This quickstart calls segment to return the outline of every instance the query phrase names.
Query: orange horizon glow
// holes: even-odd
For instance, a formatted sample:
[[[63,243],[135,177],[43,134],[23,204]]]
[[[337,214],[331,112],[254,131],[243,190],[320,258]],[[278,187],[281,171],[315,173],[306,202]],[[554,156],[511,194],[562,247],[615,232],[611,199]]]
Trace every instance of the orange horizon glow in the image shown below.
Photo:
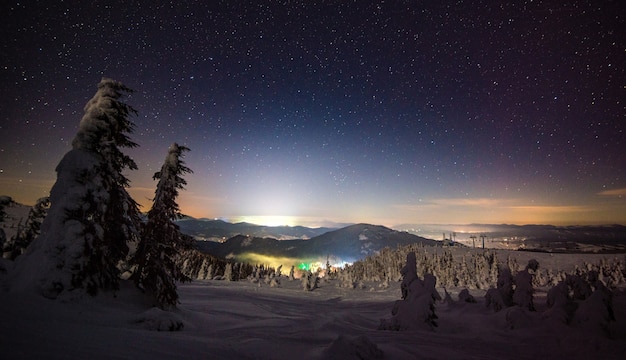
[[[221,209],[237,207],[226,199],[217,197],[197,196],[192,191],[181,191],[178,200],[182,213],[195,218],[225,219],[231,222],[247,222],[267,226],[299,226],[320,227],[335,223],[369,223],[391,227],[402,224],[501,224],[522,225],[535,224],[566,225],[591,225],[626,224],[626,203],[624,199],[625,189],[617,189],[600,192],[596,196],[596,203],[564,205],[539,204],[523,199],[463,198],[444,198],[425,200],[419,204],[382,204],[378,207],[333,208],[331,203],[328,209],[311,214],[263,213],[259,214],[249,213],[242,209],[241,213],[234,212],[220,213]],[[8,187],[1,183],[5,195],[11,196],[16,202],[26,205],[33,205],[38,198],[48,195],[53,182],[20,182],[21,186]],[[155,189],[148,186],[129,187],[129,193],[141,206],[140,210],[145,213],[151,208]]]

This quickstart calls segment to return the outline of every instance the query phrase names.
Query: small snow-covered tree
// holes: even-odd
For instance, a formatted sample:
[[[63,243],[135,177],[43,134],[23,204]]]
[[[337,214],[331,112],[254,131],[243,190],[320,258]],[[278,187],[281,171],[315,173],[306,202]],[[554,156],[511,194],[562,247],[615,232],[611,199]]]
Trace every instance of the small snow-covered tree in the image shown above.
[[[3,196],[0,196],[0,222],[1,224],[6,216],[5,206],[8,206],[12,201],[11,197],[5,195],[1,195]],[[0,259],[2,256],[2,252],[6,245],[8,248],[10,244],[6,244],[7,241],[6,236],[4,229],[0,228]]]
[[[309,270],[302,274],[301,283],[303,290],[309,291],[313,291],[314,289],[318,288],[319,284],[319,280],[320,280],[317,274],[318,273],[313,273],[313,272]]]
[[[578,305],[574,302],[569,294],[569,288],[566,281],[562,281],[550,289],[547,294],[546,301],[548,309],[542,314],[542,318],[551,320],[563,324],[567,324],[570,322]]]
[[[407,254],[407,258],[405,266],[401,270],[401,274],[403,278],[400,286],[401,290],[401,298],[406,299],[409,294],[409,288],[413,282],[417,282],[421,285],[421,281],[417,275],[416,255],[413,251]]]
[[[294,271],[295,273],[295,267],[292,265],[290,269],[289,276],[288,275],[289,280],[293,281],[294,279],[295,281]]]
[[[147,221],[141,234],[141,239],[131,262],[136,268],[132,277],[138,287],[154,295],[157,305],[162,308],[175,306],[178,300],[175,282],[189,280],[177,263],[178,252],[191,248],[189,238],[181,233],[179,227],[174,221],[182,216],[176,200],[179,190],[184,188],[186,182],[182,176],[191,172],[182,159],[184,152],[189,151],[188,148],[174,143],[170,147],[161,170],[154,175],[154,179],[159,180],[151,210],[147,213]]]
[[[72,142],[72,149],[65,155],[56,168],[57,180],[50,193],[51,206],[41,228],[41,234],[32,244],[16,264],[11,286],[15,288],[34,286],[45,296],[54,297],[65,290],[83,289],[94,296],[100,289],[119,289],[120,265],[127,260],[130,242],[136,242],[141,223],[138,205],[126,191],[129,181],[122,172],[137,169],[135,162],[120,149],[138,146],[128,137],[135,127],[128,117],[137,112],[132,107],[121,101],[122,97],[132,91],[121,83],[104,77],[98,85],[97,94],[85,105],[85,113],[80,122],[78,131]]]
[[[5,207],[9,205],[13,202],[12,198],[9,196],[4,195],[0,195],[0,222],[3,222],[6,215]]]
[[[233,264],[229,262],[225,266],[225,268],[223,276],[223,280],[232,281],[233,281]]]
[[[41,225],[46,215],[50,205],[49,197],[45,197],[38,199],[36,203],[29,211],[28,217],[24,225],[20,225],[18,231],[13,238],[8,241],[5,245],[5,252],[8,253],[7,257],[12,260],[24,253],[28,246],[40,233]]]
[[[213,264],[209,264],[204,275],[204,279],[210,280],[213,279],[214,273]]]
[[[514,285],[514,281],[510,270],[508,265],[502,264],[499,268],[499,272],[497,280],[497,289],[501,296],[501,298],[505,307],[511,306],[513,302]]]
[[[538,262],[532,258],[524,270],[517,273],[515,277],[515,288],[512,299],[513,303],[527,310],[535,311],[533,300],[533,295],[534,291],[532,283],[533,283],[533,274],[538,268]]]
[[[401,285],[401,292],[402,300],[397,300],[394,305],[392,312],[393,317],[389,319],[382,319],[378,330],[400,330],[433,329],[438,326],[437,321],[437,316],[435,312],[435,298],[441,298],[435,289],[436,278],[430,274],[425,274],[426,282],[418,278],[416,267],[416,256],[414,252],[409,252],[407,256],[406,264],[401,271],[403,278]]]

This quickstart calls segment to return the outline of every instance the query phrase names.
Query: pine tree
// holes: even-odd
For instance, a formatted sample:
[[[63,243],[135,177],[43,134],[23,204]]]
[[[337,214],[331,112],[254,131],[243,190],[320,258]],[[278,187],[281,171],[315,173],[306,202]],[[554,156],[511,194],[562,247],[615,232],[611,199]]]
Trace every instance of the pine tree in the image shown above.
[[[11,198],[7,196],[0,196],[0,222],[1,224],[4,220],[6,216],[6,212],[5,212],[4,208],[12,202]],[[0,257],[2,257],[2,253],[4,248],[10,244],[6,244],[7,241],[5,232],[1,227],[0,230]]]
[[[517,273],[515,277],[515,288],[512,299],[514,304],[530,311],[535,311],[533,300],[533,294],[534,290],[532,285],[534,272],[538,267],[536,260],[532,259],[524,270]]]
[[[3,222],[6,215],[5,207],[11,204],[13,201],[11,197],[5,195],[1,195],[3,196],[0,196],[0,223]]]
[[[223,280],[232,281],[233,281],[233,266],[230,262],[226,264],[224,269]]]
[[[288,276],[291,281],[295,280],[294,271],[295,273],[295,267],[292,265],[290,269],[289,276]]]
[[[147,214],[148,219],[141,234],[141,238],[136,252],[131,262],[136,268],[133,275],[133,279],[138,287],[154,295],[157,305],[164,309],[171,306],[175,306],[178,300],[175,281],[185,281],[190,279],[184,274],[176,261],[180,251],[190,248],[189,238],[181,233],[179,227],[174,221],[182,216],[176,200],[179,189],[183,189],[186,183],[181,175],[192,172],[184,163],[182,159],[184,152],[189,151],[188,148],[174,143],[170,147],[166,158],[161,170],[154,175],[154,179],[159,180],[151,210]]]
[[[126,170],[137,170],[135,162],[120,149],[138,146],[129,137],[135,126],[128,118],[137,112],[119,99],[133,90],[114,80],[103,78],[98,85],[97,94],[85,105],[85,113],[80,122],[78,131],[72,143],[72,149],[65,155],[56,168],[58,178],[50,194],[51,206],[41,228],[41,234],[31,245],[26,253],[16,265],[15,287],[34,285],[46,296],[55,298],[62,291],[83,289],[93,296],[101,289],[119,289],[120,265],[127,260],[130,242],[136,241],[141,224],[138,205],[126,191],[130,181],[122,174]]]
[[[28,246],[40,233],[41,225],[47,213],[50,203],[49,197],[44,197],[39,199],[38,199],[36,203],[29,211],[28,217],[24,225],[20,223],[18,226],[18,231],[15,235],[5,246],[5,251],[8,252],[8,259],[15,260],[19,255],[23,254]]]

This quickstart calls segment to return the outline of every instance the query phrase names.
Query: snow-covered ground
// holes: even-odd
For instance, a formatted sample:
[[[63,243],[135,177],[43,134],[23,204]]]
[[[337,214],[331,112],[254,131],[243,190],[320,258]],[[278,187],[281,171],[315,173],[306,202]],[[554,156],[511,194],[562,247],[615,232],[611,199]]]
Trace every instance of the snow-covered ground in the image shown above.
[[[515,306],[496,313],[485,307],[483,290],[470,290],[478,303],[459,302],[457,295],[461,289],[448,289],[455,302],[451,304],[437,302],[438,327],[433,331],[387,331],[377,330],[381,318],[390,318],[394,302],[400,298],[399,283],[392,283],[389,288],[383,289],[372,283],[361,289],[338,288],[334,281],[320,283],[320,288],[303,292],[300,282],[283,277],[279,288],[247,281],[234,282],[211,280],[181,284],[179,290],[181,303],[174,313],[166,313],[146,307],[131,289],[121,290],[114,299],[111,295],[61,300],[49,300],[33,294],[0,293],[0,359],[44,359],[173,359],[359,359],[567,359],[622,359],[626,349],[626,295],[622,289],[614,292],[614,306],[616,321],[611,324],[612,338],[607,337],[602,330],[594,326],[569,326],[542,319],[545,309],[545,289],[537,289],[535,296],[536,312],[524,312]],[[185,324],[181,331],[158,331],[154,329],[168,329],[171,320]]]
[[[319,289],[304,291],[300,282],[283,276],[279,287],[245,281],[234,282],[214,280],[197,281],[179,285],[180,304],[174,312],[164,312],[149,306],[134,288],[124,288],[115,295],[104,294],[94,297],[47,299],[33,293],[6,292],[0,287],[0,359],[295,359],[592,359],[622,359],[626,351],[626,287],[613,289],[613,309],[616,320],[609,324],[609,334],[595,322],[566,325],[545,318],[547,288],[535,289],[535,313],[512,307],[496,312],[485,306],[485,290],[469,290],[478,303],[458,302],[458,295],[462,288],[447,288],[455,303],[436,302],[438,325],[435,330],[389,331],[377,330],[381,319],[389,319],[395,302],[401,297],[400,282],[392,282],[387,289],[376,283],[365,283],[364,288],[352,289],[338,287],[339,281],[321,281]],[[585,263],[596,264],[602,259],[624,259],[624,254],[554,254],[497,250],[498,259],[502,261],[512,255],[522,267],[531,259],[537,259],[541,269],[571,272]],[[8,218],[2,226],[10,239],[19,220],[26,218],[29,207],[15,205],[7,208]],[[456,261],[480,253],[481,249],[454,247],[440,248],[425,249],[429,254],[450,252]],[[0,259],[0,285],[8,280],[12,265],[10,261]],[[179,331],[167,331],[181,323],[185,326]],[[445,290],[437,287],[442,298]]]

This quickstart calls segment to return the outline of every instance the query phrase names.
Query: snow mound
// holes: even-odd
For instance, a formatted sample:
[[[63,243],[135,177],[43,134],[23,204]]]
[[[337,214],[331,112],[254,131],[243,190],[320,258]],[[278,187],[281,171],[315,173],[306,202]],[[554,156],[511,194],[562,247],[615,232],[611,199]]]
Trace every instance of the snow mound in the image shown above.
[[[526,309],[519,307],[512,307],[507,309],[505,315],[506,323],[509,329],[520,329],[533,327],[534,323],[531,317]]]
[[[325,359],[339,359],[343,360],[358,359],[362,360],[375,359],[383,359],[383,352],[378,347],[378,346],[365,336],[349,337],[340,334],[328,347],[324,352],[323,357]]]
[[[183,321],[177,314],[167,311],[162,310],[156,307],[154,307],[136,316],[134,322],[136,323],[143,324],[146,329],[157,331],[178,331],[183,329],[184,325]]]

